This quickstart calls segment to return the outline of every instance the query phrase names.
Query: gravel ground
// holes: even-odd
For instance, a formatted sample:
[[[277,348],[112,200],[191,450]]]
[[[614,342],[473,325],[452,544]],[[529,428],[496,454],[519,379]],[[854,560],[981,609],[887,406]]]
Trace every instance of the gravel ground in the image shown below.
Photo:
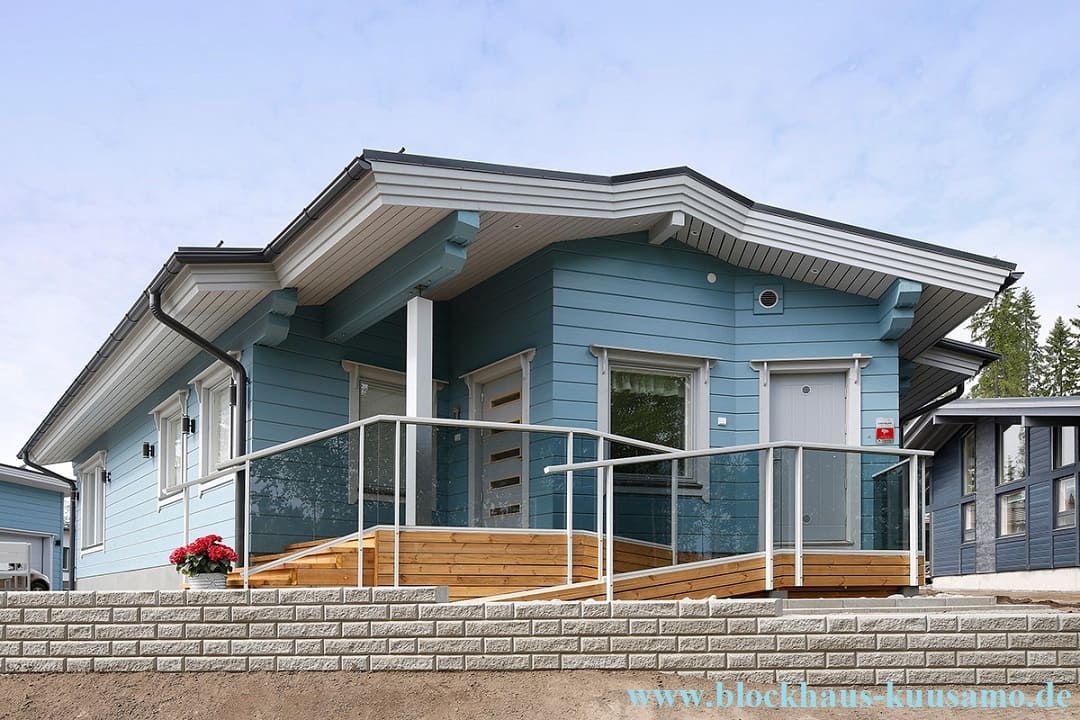
[[[682,718],[705,717],[748,720],[783,718],[803,720],[901,718],[1004,720],[1031,718],[1080,718],[1080,687],[1065,687],[1074,695],[1076,708],[1051,710],[887,709],[880,707],[857,709],[665,709],[632,707],[627,688],[695,689],[713,693],[716,684],[703,679],[648,672],[580,672],[354,673],[202,673],[68,674],[0,675],[0,719],[44,718],[148,720],[249,718],[323,720],[350,718],[457,720],[466,718],[567,720],[607,718]],[[1039,687],[1017,686],[1033,697]],[[754,686],[766,691],[771,686]]]

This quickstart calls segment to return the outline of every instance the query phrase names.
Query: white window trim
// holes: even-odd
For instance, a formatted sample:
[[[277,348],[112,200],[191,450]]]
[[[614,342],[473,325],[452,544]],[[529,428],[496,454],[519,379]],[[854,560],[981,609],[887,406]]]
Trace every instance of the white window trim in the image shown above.
[[[216,361],[189,382],[194,387],[199,409],[197,433],[199,438],[199,477],[205,477],[217,470],[211,466],[210,458],[212,423],[207,421],[211,394],[225,384],[231,385],[233,378],[233,370],[221,361]],[[236,476],[235,472],[198,485],[198,497],[212,489],[235,481]],[[232,410],[231,433],[235,431],[236,413],[234,406]],[[235,453],[230,446],[230,458],[235,457]],[[240,353],[231,353],[234,357],[238,357]]]
[[[845,372],[847,382],[846,395],[845,444],[849,446],[861,446],[862,421],[861,386],[861,371],[871,363],[873,357],[859,354],[844,357],[774,359],[752,360],[749,366],[759,373],[759,443],[771,442],[771,376],[775,374],[834,373]],[[855,463],[849,463],[849,474],[847,508],[847,537],[845,542],[821,544],[861,547],[862,526],[860,475]],[[760,507],[759,512],[759,528],[764,528],[766,508]],[[760,497],[765,497],[765,473],[761,472]],[[761,541],[764,537],[762,529],[759,533]]]
[[[101,536],[100,541],[94,545],[79,548],[80,556],[87,555],[103,551],[105,546],[105,484],[103,476],[106,471],[107,463],[107,450],[100,450],[74,469],[76,476],[80,483],[80,501],[79,506],[80,512],[79,543],[80,547],[86,530],[85,488],[81,486],[84,474],[95,473],[95,482],[101,481],[101,492],[98,499],[101,517]]]
[[[184,492],[175,492],[166,497],[165,477],[167,453],[166,448],[166,433],[167,423],[174,418],[186,415],[189,391],[185,388],[171,394],[150,412],[154,418],[157,431],[157,450],[155,457],[157,468],[158,509],[182,500],[184,496]],[[177,480],[178,485],[187,481],[187,436],[181,433],[181,453],[180,476]]]
[[[536,348],[528,348],[459,376],[465,382],[469,396],[469,419],[480,419],[482,398],[479,389],[482,385],[520,370],[521,376],[521,424],[529,424],[531,409],[531,364],[536,352]],[[480,464],[479,433],[471,434],[468,450],[469,477],[468,490],[469,524],[477,527],[481,512],[478,507],[480,500],[479,484]],[[522,494],[521,512],[522,526],[528,528],[530,521],[530,491],[529,474],[530,462],[529,451],[531,442],[523,442],[521,450],[522,472],[521,490]]]
[[[700,450],[710,448],[711,380],[711,368],[718,358],[714,358],[598,345],[592,345],[589,350],[597,359],[597,430],[604,433],[611,433],[610,402],[610,373],[612,367],[649,371],[675,372],[689,376],[688,391],[690,410],[687,414],[686,443],[688,450]],[[699,479],[690,484],[680,486],[680,496],[700,497],[707,502],[710,497],[707,480]],[[654,494],[659,491],[621,487],[619,491]],[[701,473],[707,473],[707,467],[703,470],[695,469],[694,475],[701,478]]]

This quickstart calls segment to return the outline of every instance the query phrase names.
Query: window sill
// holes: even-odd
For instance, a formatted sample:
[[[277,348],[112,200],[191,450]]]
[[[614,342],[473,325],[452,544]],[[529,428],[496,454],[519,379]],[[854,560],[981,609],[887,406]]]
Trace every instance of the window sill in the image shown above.
[[[157,501],[157,506],[159,512],[166,507],[182,501],[184,494],[182,490],[163,498],[161,497],[160,492]]]
[[[80,549],[80,556],[89,555],[102,552],[104,549],[104,543],[103,543]]]

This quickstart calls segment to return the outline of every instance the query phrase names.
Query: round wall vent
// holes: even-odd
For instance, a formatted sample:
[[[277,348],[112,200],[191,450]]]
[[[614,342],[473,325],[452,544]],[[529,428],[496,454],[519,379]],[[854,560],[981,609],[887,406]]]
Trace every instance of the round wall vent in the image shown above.
[[[758,301],[762,308],[770,309],[776,306],[779,301],[779,295],[775,290],[769,289],[765,289],[760,292],[758,296]]]

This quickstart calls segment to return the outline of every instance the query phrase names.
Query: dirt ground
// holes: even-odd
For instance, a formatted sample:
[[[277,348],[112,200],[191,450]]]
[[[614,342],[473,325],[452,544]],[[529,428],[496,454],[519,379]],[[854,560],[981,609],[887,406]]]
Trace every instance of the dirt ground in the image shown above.
[[[197,719],[230,720],[234,718],[332,720],[348,718],[457,720],[470,718],[567,720],[607,718],[639,718],[714,717],[750,720],[777,718],[801,720],[899,718],[1006,720],[1080,717],[1080,687],[1054,687],[1072,691],[1071,708],[1054,710],[886,709],[879,707],[844,710],[676,708],[633,707],[627,689],[698,689],[704,698],[715,697],[715,683],[703,679],[648,672],[581,672],[355,673],[229,673],[50,674],[0,675],[0,720],[31,718],[154,720]],[[1033,697],[1040,687],[1017,686]],[[773,686],[754,686],[765,691]]]

